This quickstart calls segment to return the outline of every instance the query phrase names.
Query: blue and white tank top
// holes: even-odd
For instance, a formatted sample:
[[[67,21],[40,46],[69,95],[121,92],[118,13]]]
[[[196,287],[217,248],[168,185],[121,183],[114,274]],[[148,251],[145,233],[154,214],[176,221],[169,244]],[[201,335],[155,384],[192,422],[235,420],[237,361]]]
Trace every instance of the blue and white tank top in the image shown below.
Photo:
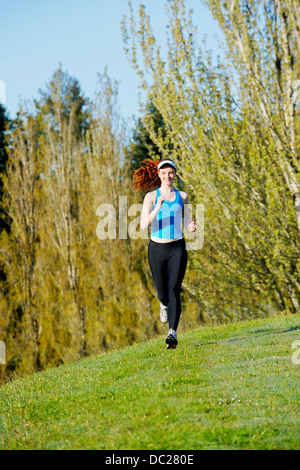
[[[152,222],[152,231],[151,236],[164,239],[172,239],[179,238],[183,237],[182,226],[182,219],[183,213],[182,213],[184,204],[179,191],[175,189],[176,196],[174,201],[172,202],[164,200],[161,208]],[[156,207],[157,203],[157,198],[161,195],[159,187],[156,191],[156,198],[154,208]]]

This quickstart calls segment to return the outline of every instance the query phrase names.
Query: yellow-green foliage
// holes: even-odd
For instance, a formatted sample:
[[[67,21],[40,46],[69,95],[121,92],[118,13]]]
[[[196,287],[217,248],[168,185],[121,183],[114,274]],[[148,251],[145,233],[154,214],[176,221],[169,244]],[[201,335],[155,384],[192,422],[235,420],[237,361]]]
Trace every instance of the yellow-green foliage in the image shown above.
[[[167,156],[168,148],[173,146],[172,156],[176,161],[192,202],[205,205],[205,241],[202,251],[190,252],[190,275],[186,277],[186,285],[202,311],[219,320],[265,315],[277,309],[295,312],[299,308],[300,296],[299,256],[300,250],[300,215],[299,138],[296,131],[299,127],[299,100],[295,102],[299,80],[299,2],[293,0],[276,2],[255,0],[244,1],[206,0],[223,31],[226,43],[223,60],[213,62],[211,55],[197,41],[191,13],[187,12],[184,0],[168,0],[166,4],[168,19],[167,52],[163,51],[154,36],[145,7],[141,6],[136,14],[130,5],[130,16],[123,21],[125,49],[141,80],[141,84],[162,116],[168,130],[169,146],[151,126],[151,116],[145,116],[144,123],[158,148]]]
[[[115,107],[116,89],[107,76],[103,76],[90,113],[90,123],[84,134],[78,134],[78,116],[75,111],[76,101],[66,113],[64,89],[66,77],[59,69],[50,84],[50,95],[45,103],[39,101],[35,117],[24,110],[9,136],[9,158],[4,185],[4,205],[12,221],[10,233],[2,232],[0,253],[4,276],[1,281],[0,304],[0,337],[6,344],[6,366],[1,366],[2,379],[14,373],[27,373],[50,365],[68,362],[103,349],[123,346],[149,337],[157,330],[158,310],[153,311],[152,300],[154,288],[147,262],[147,240],[113,239],[102,240],[97,237],[96,228],[99,220],[96,214],[97,207],[104,202],[114,205],[118,216],[119,196],[127,196],[129,205],[136,201],[130,185],[129,163],[124,160],[125,144],[124,129]]]

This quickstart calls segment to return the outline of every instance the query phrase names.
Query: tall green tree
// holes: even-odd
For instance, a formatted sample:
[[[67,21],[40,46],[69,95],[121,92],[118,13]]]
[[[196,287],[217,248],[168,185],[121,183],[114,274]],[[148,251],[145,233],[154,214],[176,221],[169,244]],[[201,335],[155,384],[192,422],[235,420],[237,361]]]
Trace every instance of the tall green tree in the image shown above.
[[[174,143],[169,134],[169,130],[160,112],[156,107],[151,100],[146,105],[142,115],[138,120],[133,130],[133,135],[128,148],[126,151],[126,158],[130,163],[129,170],[131,175],[141,165],[142,161],[148,158],[153,159],[172,158],[172,154],[174,149]],[[177,175],[177,188],[184,190],[184,184],[179,172]],[[140,196],[144,197],[144,191]]]
[[[52,128],[58,130],[61,126],[70,124],[72,120],[72,134],[78,141],[84,135],[89,127],[90,114],[89,109],[90,106],[89,99],[84,96],[79,83],[75,77],[70,76],[67,72],[63,71],[61,64],[53,75],[49,83],[46,85],[45,90],[39,90],[40,98],[35,100],[35,104],[36,110],[44,116],[48,116],[49,122]]]
[[[128,157],[131,162],[131,166],[133,170],[137,169],[142,161],[147,158],[160,159],[167,153],[172,151],[172,146],[168,137],[167,130],[163,118],[158,109],[154,105],[151,101],[147,104],[146,111],[143,116],[139,118],[133,131],[133,136]],[[163,142],[163,146],[158,147],[156,138],[152,139],[151,135],[155,136],[159,134],[161,137]],[[146,120],[147,124],[143,121]]]
[[[7,125],[9,121],[5,107],[0,103],[0,168],[1,174],[5,169],[5,165],[7,158],[7,153],[5,147],[5,134],[7,129]]]
[[[130,161],[126,159],[127,131],[118,112],[116,84],[105,74],[99,77],[98,87],[89,109],[88,127],[85,132],[79,132],[76,111],[76,100],[67,113],[64,108],[66,86],[60,82],[55,74],[51,81],[54,92],[52,110],[46,107],[42,97],[34,113],[21,109],[9,135],[7,170],[3,180],[4,202],[12,221],[10,233],[3,231],[0,236],[0,264],[4,266],[5,279],[0,279],[0,338],[6,342],[7,364],[1,367],[2,379],[16,373],[25,373],[44,368],[51,364],[59,364],[114,347],[119,347],[148,338],[161,330],[151,274],[147,269],[146,240],[128,237],[130,221],[138,225],[138,213],[130,211],[137,195],[131,190]],[[98,237],[98,224],[102,222],[106,229],[104,206],[112,211],[115,236]]]
[[[10,124],[10,120],[8,117],[5,107],[0,103],[0,232],[4,229],[9,229],[9,222],[6,215],[2,200],[3,194],[3,188],[2,177],[5,173],[6,164],[8,157],[6,146],[6,135],[8,131]]]
[[[191,253],[187,288],[195,295],[202,309],[218,318],[264,314],[276,309],[297,310],[300,302],[298,194],[299,175],[298,166],[298,141],[299,115],[295,92],[299,77],[298,44],[299,18],[297,2],[247,0],[208,2],[223,28],[227,44],[224,59],[214,65],[210,54],[198,45],[191,12],[187,12],[184,0],[168,0],[166,4],[168,13],[168,52],[163,56],[155,38],[145,8],[140,5],[137,21],[132,6],[129,17],[123,23],[125,48],[132,63],[141,79],[141,85],[151,93],[154,104],[162,115],[175,148],[174,157],[180,164],[181,171],[192,201],[205,204],[205,243],[200,253]],[[157,142],[162,141],[157,134]]]
[[[12,130],[9,135],[8,156],[6,167],[6,173],[3,179],[3,203],[11,223],[9,232],[3,231],[1,235],[1,261],[4,267],[5,281],[2,285],[1,311],[0,328],[4,326],[4,338],[7,350],[10,351],[8,363],[14,368],[20,361],[26,367],[40,367],[39,341],[40,315],[37,300],[39,290],[37,269],[39,238],[39,228],[42,200],[40,196],[41,176],[42,169],[40,155],[36,147],[36,123],[32,116],[19,113]]]
[[[252,113],[254,126],[256,121],[260,121],[260,125],[269,128],[271,138],[276,150],[275,163],[282,174],[294,204],[296,220],[300,238],[300,200],[299,155],[300,143],[298,130],[299,125],[300,53],[300,3],[296,0],[223,0],[219,1],[207,0],[210,9],[224,33],[231,59],[243,88],[243,102],[247,102],[247,106]]]

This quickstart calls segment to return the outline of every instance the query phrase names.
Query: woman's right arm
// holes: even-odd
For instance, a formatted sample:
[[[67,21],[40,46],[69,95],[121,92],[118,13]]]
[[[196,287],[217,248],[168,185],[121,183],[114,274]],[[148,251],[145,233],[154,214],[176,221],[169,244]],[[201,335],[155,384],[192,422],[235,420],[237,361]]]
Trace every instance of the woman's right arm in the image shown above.
[[[153,193],[149,192],[151,193],[147,193],[144,199],[142,211],[141,215],[140,226],[142,230],[143,230],[149,226],[152,222],[161,208],[164,199],[163,196],[158,197],[156,207],[151,211],[151,206],[153,203]]]

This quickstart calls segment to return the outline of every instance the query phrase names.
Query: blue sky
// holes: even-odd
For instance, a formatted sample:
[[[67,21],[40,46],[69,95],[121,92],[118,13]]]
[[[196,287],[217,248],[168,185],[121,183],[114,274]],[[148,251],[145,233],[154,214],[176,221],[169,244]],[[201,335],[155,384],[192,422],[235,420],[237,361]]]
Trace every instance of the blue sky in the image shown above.
[[[98,73],[103,73],[106,67],[110,77],[119,82],[119,102],[121,114],[126,119],[138,114],[138,79],[124,53],[120,23],[124,15],[129,13],[128,0],[18,0],[12,1],[0,0],[1,11],[0,22],[0,48],[1,52],[0,71],[0,101],[4,102],[10,117],[14,117],[21,100],[31,100],[38,97],[38,89],[44,89],[61,62],[64,71],[77,78],[86,96],[92,97],[96,87]],[[187,7],[194,10],[194,23],[197,27],[199,40],[206,34],[208,47],[217,55],[218,47],[215,35],[221,37],[220,31],[207,7],[202,4],[201,0],[186,0]],[[164,0],[131,0],[135,11],[140,3],[144,3],[155,33],[160,41],[164,41],[166,20]]]

